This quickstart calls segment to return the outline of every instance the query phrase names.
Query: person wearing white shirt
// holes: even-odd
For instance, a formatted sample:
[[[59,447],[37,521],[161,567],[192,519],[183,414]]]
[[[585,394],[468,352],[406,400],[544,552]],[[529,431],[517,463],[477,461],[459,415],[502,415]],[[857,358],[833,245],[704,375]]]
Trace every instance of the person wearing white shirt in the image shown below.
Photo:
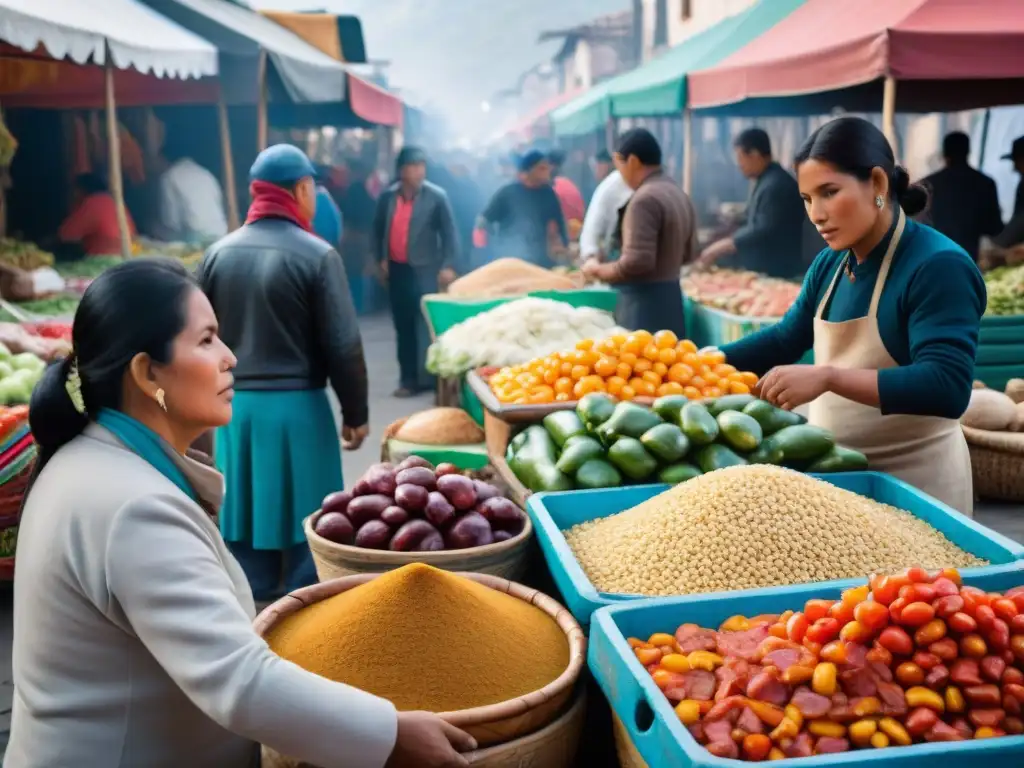
[[[164,149],[165,156],[171,164],[161,176],[159,182],[159,214],[156,234],[158,238],[167,242],[207,243],[219,239],[228,233],[224,194],[219,182],[213,174],[168,142]]]
[[[580,256],[582,261],[593,257],[602,258],[608,254],[619,223],[619,213],[631,198],[633,191],[623,179],[617,169],[607,176],[597,187],[585,216],[580,236]]]

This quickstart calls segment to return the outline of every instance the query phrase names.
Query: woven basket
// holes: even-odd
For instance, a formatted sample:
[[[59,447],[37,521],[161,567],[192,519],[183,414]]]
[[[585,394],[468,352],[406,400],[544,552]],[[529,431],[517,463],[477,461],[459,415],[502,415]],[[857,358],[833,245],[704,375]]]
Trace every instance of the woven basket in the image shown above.
[[[627,729],[619,717],[613,713],[613,726],[617,756],[621,768],[649,768],[634,745]]]
[[[383,432],[381,440],[380,456],[382,462],[387,462],[391,460],[388,446],[390,440],[394,438],[397,433],[407,421],[407,416],[397,420],[388,425]]]
[[[1024,433],[994,432],[962,426],[963,432],[968,443],[972,466],[974,491],[979,498],[1010,502],[1024,502]]]
[[[368,549],[334,543],[315,533],[314,526],[323,510],[319,510],[303,521],[303,527],[314,561],[319,579],[324,582],[341,577],[359,574],[386,572],[414,562],[421,562],[443,570],[482,573],[514,580],[523,577],[529,564],[529,544],[533,531],[532,523],[527,515],[524,529],[519,535],[506,541],[469,549],[426,552],[397,552]]]
[[[472,754],[471,764],[489,768],[518,768],[522,766],[568,768],[569,762],[554,762],[556,755],[572,758],[582,729],[584,709],[581,695],[567,712],[586,660],[586,639],[580,626],[566,609],[550,597],[520,584],[484,574],[462,573],[464,577],[532,604],[552,617],[565,633],[569,644],[569,662],[564,672],[545,687],[516,699],[482,707],[439,714],[446,720],[471,734],[482,748]],[[266,608],[255,620],[254,629],[262,638],[283,618],[305,607],[371,581],[377,574],[364,574],[334,580],[298,590]],[[263,747],[263,768],[313,768]],[[531,763],[528,758],[533,753],[550,757],[550,761]]]

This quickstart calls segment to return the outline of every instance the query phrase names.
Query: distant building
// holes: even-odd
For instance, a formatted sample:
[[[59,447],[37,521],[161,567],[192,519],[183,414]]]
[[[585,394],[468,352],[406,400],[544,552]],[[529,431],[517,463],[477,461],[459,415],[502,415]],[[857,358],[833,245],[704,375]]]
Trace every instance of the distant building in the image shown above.
[[[642,42],[642,57],[645,62],[667,48],[673,47],[728,17],[735,15],[753,5],[756,0],[639,0],[642,6],[641,38]]]

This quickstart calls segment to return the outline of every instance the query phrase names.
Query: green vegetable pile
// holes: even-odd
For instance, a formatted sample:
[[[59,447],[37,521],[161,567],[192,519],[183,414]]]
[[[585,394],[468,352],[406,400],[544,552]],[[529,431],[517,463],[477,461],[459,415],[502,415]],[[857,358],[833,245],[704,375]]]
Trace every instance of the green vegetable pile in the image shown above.
[[[0,405],[11,405],[28,404],[33,390],[36,385],[41,378],[46,366],[45,361],[30,352],[14,354],[4,345],[0,343]]]
[[[74,314],[80,301],[79,297],[58,295],[43,299],[39,299],[16,303],[18,309],[31,314],[49,317],[59,317]]]
[[[679,394],[658,398],[650,408],[631,402],[617,402],[605,394],[593,393],[581,399],[575,411],[557,411],[545,417],[542,424],[531,425],[513,437],[504,457],[517,478],[533,492],[607,488],[633,483],[681,483],[707,472],[735,465],[752,464],[780,465],[812,473],[824,473],[867,469],[867,459],[860,453],[837,445],[831,432],[808,424],[804,418],[749,395],[730,395],[694,403]]]
[[[984,277],[988,294],[988,304],[985,312],[985,316],[1003,316],[1024,315],[1024,265],[998,267],[986,273]]]
[[[71,278],[94,279],[106,270],[123,262],[123,258],[119,256],[92,256],[76,261],[56,263],[55,269],[63,278]]]

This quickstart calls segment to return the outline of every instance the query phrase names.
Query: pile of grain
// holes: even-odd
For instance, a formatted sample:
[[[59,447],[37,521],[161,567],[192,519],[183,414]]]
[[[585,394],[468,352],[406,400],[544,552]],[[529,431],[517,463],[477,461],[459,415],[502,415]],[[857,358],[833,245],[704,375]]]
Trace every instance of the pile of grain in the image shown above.
[[[501,258],[477,269],[451,283],[447,291],[449,295],[467,297],[491,297],[516,295],[543,290],[572,290],[578,287],[574,281],[568,277],[515,258]]]
[[[877,572],[893,572],[916,564],[927,568],[979,566],[987,562],[958,548],[930,525],[908,513],[786,468],[760,465],[725,468],[691,480],[617,515],[577,525],[566,533],[567,541],[590,580],[600,591],[620,594],[671,595],[722,591],[860,577]]]

